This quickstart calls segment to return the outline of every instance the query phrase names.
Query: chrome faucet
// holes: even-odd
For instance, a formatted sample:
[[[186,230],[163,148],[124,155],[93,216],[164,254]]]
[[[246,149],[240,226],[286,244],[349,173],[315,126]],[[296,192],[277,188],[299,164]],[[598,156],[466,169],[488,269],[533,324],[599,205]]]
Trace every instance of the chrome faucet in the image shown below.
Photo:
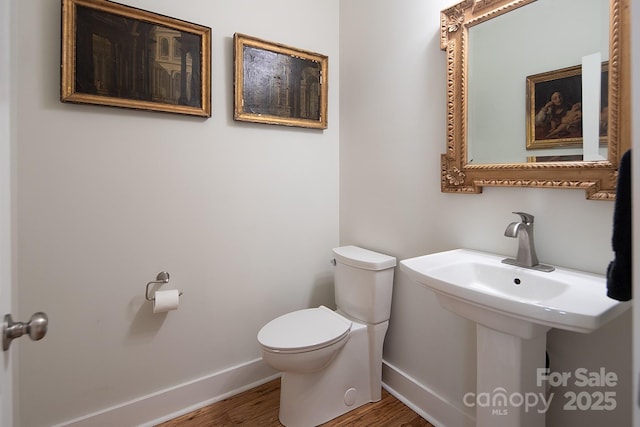
[[[516,258],[507,258],[501,261],[511,265],[533,269],[546,272],[554,271],[554,267],[546,265],[539,264],[535,249],[533,235],[533,230],[534,216],[530,214],[522,212],[513,212],[521,217],[521,222],[513,222],[508,225],[504,233],[506,237],[518,238],[518,249]]]

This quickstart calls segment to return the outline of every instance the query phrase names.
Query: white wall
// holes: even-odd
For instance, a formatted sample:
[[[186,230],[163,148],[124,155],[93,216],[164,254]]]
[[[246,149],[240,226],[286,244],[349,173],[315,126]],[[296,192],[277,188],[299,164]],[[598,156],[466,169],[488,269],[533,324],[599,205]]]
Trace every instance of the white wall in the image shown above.
[[[536,215],[536,250],[542,262],[603,274],[612,256],[610,238],[614,203],[587,201],[583,192],[570,190],[486,188],[481,195],[444,194],[440,192],[440,155],[445,149],[445,53],[439,49],[440,11],[454,4],[451,0],[426,1],[422,0],[342,0],[340,12],[341,95],[340,162],[340,238],[342,244],[355,244],[394,255],[401,259],[458,247],[477,249],[513,255],[518,247],[516,241],[502,236],[506,225],[517,218],[510,212],[520,210]],[[473,416],[473,411],[462,404],[463,393],[475,390],[475,330],[472,324],[440,308],[432,293],[415,285],[405,274],[397,272],[390,328],[385,345],[385,360],[402,371],[429,394],[450,408],[441,420],[455,418],[455,414]],[[570,426],[631,425],[631,314],[627,314],[592,335],[553,331],[548,336],[548,350],[553,371],[571,371],[581,366],[593,371],[602,366],[619,374],[616,411],[562,411],[564,400],[561,390],[548,418],[549,426]]]
[[[94,106],[63,104],[59,102],[60,0],[21,0],[12,2],[14,41],[13,86],[16,96],[11,110],[16,133],[11,145],[17,156],[17,288],[19,304],[13,318],[26,321],[33,312],[43,310],[50,316],[50,333],[38,344],[23,338],[14,354],[19,366],[19,426],[49,426],[117,405],[257,359],[260,355],[255,335],[261,326],[280,313],[333,301],[330,249],[338,244],[338,192],[339,84],[338,1],[260,0],[126,0],[122,3],[212,27],[212,78],[213,118],[206,119]],[[232,37],[235,31],[329,55],[329,128],[324,131],[233,122]],[[179,311],[154,316],[144,296],[145,285],[164,269],[171,274],[170,286],[184,291]]]

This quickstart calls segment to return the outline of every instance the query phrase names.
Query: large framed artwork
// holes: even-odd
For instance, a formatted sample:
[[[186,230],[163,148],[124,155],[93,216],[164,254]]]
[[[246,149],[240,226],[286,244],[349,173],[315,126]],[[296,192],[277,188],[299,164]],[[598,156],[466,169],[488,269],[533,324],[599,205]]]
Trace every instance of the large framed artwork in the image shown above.
[[[211,113],[211,28],[105,0],[62,0],[61,93],[61,101],[65,102],[100,105],[210,117]]]
[[[582,86],[581,65],[561,69],[526,77],[527,91],[527,136],[526,145],[527,149],[548,148],[582,145],[583,140],[582,127]],[[608,122],[608,62],[604,62],[601,69],[600,120],[600,144],[606,143]]]
[[[242,34],[236,33],[234,37],[234,64],[235,68],[234,79],[234,119],[239,121],[322,129],[327,129],[328,56],[263,40]]]

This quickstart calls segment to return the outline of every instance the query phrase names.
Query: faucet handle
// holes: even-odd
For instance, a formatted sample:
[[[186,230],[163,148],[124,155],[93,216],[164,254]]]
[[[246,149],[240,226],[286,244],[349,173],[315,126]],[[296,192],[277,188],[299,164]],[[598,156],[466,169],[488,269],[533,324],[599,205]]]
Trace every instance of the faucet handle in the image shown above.
[[[523,212],[515,212],[515,211],[511,213],[513,213],[519,215],[521,218],[522,222],[526,224],[526,225],[530,225],[533,224],[534,220],[534,216],[531,214]]]

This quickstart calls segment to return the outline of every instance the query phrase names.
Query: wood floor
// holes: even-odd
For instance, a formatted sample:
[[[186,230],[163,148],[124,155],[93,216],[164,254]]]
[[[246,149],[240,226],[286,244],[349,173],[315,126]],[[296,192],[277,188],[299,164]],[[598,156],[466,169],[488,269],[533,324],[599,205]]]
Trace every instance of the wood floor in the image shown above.
[[[275,427],[282,426],[278,420],[278,415],[280,388],[280,380],[277,379],[255,388],[161,424],[156,427],[221,427],[232,426],[265,427]],[[365,405],[326,423],[322,427],[433,427],[433,426],[383,389],[381,401]]]

